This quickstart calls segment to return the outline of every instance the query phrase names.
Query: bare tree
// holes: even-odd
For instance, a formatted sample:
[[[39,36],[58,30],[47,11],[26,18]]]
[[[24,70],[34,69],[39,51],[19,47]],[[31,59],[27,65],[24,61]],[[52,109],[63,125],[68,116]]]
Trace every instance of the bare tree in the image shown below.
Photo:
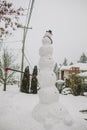
[[[2,55],[0,66],[0,81],[4,86],[3,90],[6,91],[6,84],[7,84],[11,81],[13,80],[14,74],[16,72],[7,71],[9,72],[5,71],[6,66],[7,67],[17,69],[20,67],[16,64],[15,66],[14,60],[15,62],[15,57],[11,54],[13,53],[9,53],[7,48],[5,48]]]

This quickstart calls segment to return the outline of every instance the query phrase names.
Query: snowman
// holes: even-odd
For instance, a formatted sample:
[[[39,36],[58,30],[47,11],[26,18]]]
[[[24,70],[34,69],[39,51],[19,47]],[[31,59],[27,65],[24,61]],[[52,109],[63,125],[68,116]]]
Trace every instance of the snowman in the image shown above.
[[[85,126],[84,122],[73,119],[72,118],[68,111],[66,109],[59,101],[59,93],[56,87],[55,88],[56,77],[53,71],[54,61],[52,55],[53,57],[53,49],[52,44],[53,42],[51,36],[52,38],[52,32],[51,30],[47,30],[42,40],[42,45],[39,50],[40,59],[39,61],[39,65],[40,71],[38,75],[38,79],[40,86],[40,90],[38,92],[39,102],[35,107],[32,112],[32,116],[34,120],[42,125],[40,126],[44,126],[43,127],[42,129],[47,130],[81,130],[87,130],[87,126]]]
[[[53,42],[51,38],[52,36],[52,32],[50,29],[48,32],[47,30],[42,40],[42,45],[39,50],[40,59],[39,62],[40,71],[38,76],[38,80],[40,85],[40,89],[38,93],[39,98],[39,102],[35,107],[33,110],[32,115],[35,120],[42,124],[45,130],[54,130],[58,129],[54,127],[58,127],[58,125],[64,126],[65,129],[65,126],[71,126],[73,123],[73,121],[67,110],[59,103],[59,93],[56,87],[55,88],[56,77],[53,71],[53,69],[54,61],[52,55],[53,57],[53,49],[52,44]]]

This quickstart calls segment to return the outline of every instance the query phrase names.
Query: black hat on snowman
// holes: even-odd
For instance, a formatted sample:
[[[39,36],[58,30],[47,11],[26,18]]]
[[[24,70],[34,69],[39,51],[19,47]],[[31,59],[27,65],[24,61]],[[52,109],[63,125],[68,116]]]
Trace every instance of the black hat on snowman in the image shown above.
[[[49,31],[45,31],[51,34],[52,35],[53,35],[51,30],[47,30]]]
[[[46,31],[45,37],[48,37],[50,40],[52,45],[53,42],[51,38],[52,34],[53,35],[51,30],[47,30],[49,31]]]

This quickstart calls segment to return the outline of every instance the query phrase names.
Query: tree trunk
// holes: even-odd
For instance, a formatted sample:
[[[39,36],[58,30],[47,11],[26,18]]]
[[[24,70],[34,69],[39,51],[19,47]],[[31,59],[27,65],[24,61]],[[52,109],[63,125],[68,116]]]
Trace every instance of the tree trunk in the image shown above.
[[[3,91],[6,91],[6,82],[4,82],[4,86]]]

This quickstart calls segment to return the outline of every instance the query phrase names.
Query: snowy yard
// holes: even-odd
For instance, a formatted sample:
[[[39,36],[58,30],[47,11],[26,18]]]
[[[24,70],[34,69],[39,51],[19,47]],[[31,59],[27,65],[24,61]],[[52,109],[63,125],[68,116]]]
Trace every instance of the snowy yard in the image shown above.
[[[14,86],[8,86],[6,92],[2,91],[2,86],[0,86],[0,130],[43,130],[43,127],[37,122],[33,119],[31,114],[33,109],[35,106],[39,101],[38,95],[36,94],[30,94],[20,93],[18,87],[13,85]],[[71,115],[73,119],[83,122],[86,126],[87,128],[87,121],[84,119],[87,119],[87,114],[85,114],[78,111],[83,110],[87,110],[87,96],[82,96],[64,95],[60,95],[60,100],[59,100],[67,109]],[[84,125],[83,125],[81,129],[79,127],[79,130],[84,130],[82,128],[84,128]],[[67,130],[66,127],[65,130]]]

